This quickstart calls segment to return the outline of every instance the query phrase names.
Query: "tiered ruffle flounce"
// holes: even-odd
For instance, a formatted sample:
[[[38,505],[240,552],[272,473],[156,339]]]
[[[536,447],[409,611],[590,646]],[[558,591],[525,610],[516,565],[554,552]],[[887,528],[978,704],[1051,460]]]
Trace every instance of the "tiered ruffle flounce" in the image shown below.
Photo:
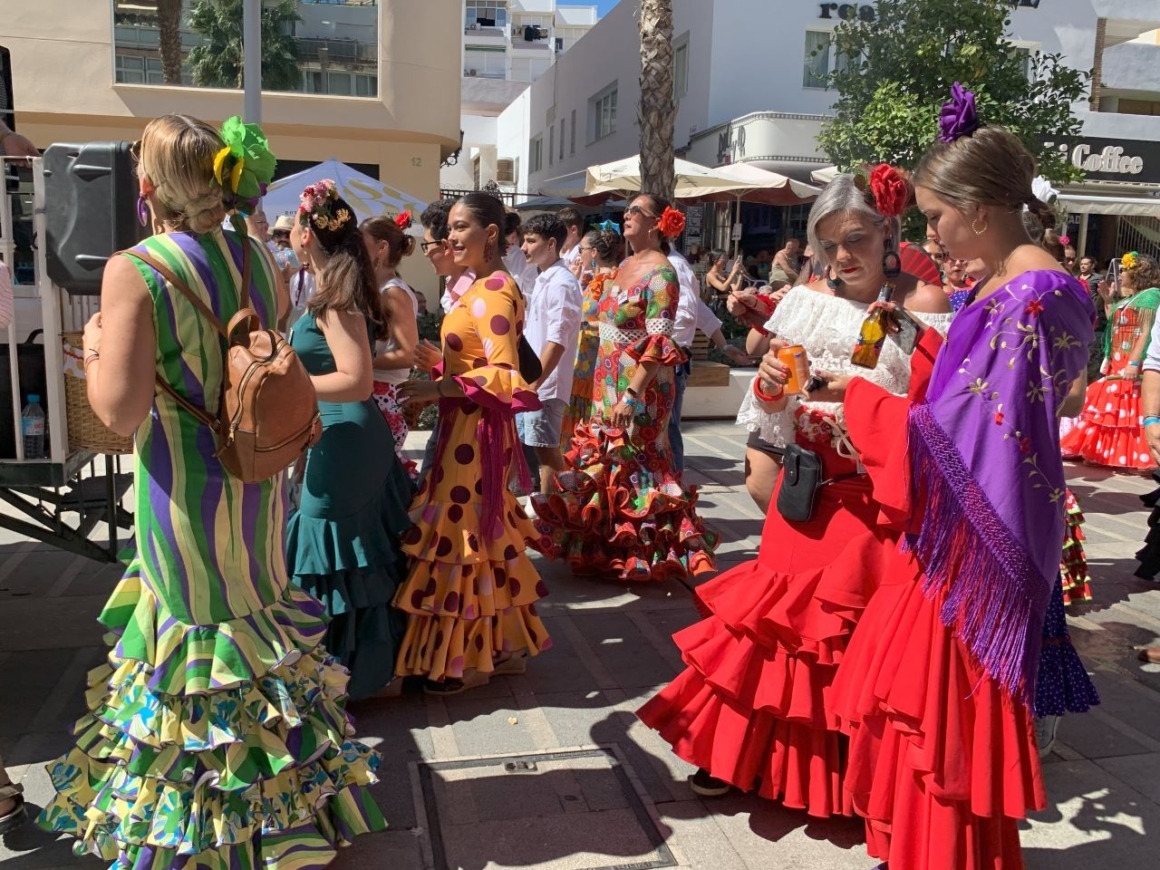
[[[113,870],[269,870],[280,867],[308,870],[325,867],[357,835],[386,827],[366,787],[376,781],[377,754],[354,739],[353,724],[342,709],[347,675],[339,663],[318,646],[323,633],[322,608],[316,600],[292,587],[266,609],[214,625],[188,625],[177,622],[131,567],[100,616],[113,644],[108,663],[89,672],[88,713],[75,725],[76,747],[47,766],[57,794],[39,816],[42,827],[78,838],[73,851],[104,858]]]
[[[395,669],[401,675],[419,675],[435,681],[462,678],[472,670],[491,674],[497,660],[525,650],[535,656],[552,646],[547,630],[537,613],[535,605],[548,591],[526,553],[526,542],[536,531],[510,492],[503,492],[502,531],[490,542],[482,540],[478,532],[483,526],[481,502],[429,502],[421,492],[414,506],[421,511],[416,524],[403,536],[403,549],[412,559],[410,574],[396,596],[394,606],[410,616]],[[432,482],[437,483],[443,469],[432,468]]]
[[[1140,380],[1131,381],[1113,377],[1105,377],[1089,385],[1086,392],[1084,407],[1075,424],[1061,440],[1064,458],[1081,458],[1090,463],[1118,468],[1135,469],[1147,469],[1155,466],[1144,437],[1140,401]]]
[[[881,566],[895,540],[876,522],[876,509],[864,478],[833,483],[820,494],[817,515],[809,524],[788,523],[773,510],[767,520],[758,558],[721,575],[698,589],[700,604],[713,615],[674,636],[688,668],[637,713],[644,723],[658,730],[682,759],[743,790],[757,789],[762,796],[820,817],[853,813],[842,787],[846,745],[827,706],[829,690],[849,637],[879,578]]]
[[[1083,544],[1085,539],[1082,527],[1085,520],[1082,511],[1074,494],[1068,488],[1066,496],[1065,534],[1061,564],[1063,599],[1065,605],[1077,602],[1083,602],[1092,600],[1091,580]]]
[[[294,583],[322,602],[329,617],[323,644],[350,671],[349,696],[357,700],[380,692],[394,677],[394,664],[405,630],[405,617],[390,605],[407,573],[407,557],[397,542],[411,524],[407,509],[414,486],[402,465],[392,461],[389,474],[374,503],[349,515],[329,519],[296,512],[289,522],[287,532],[288,565]]]
[[[671,577],[682,579],[715,570],[716,534],[706,529],[695,509],[697,494],[695,487],[685,488],[664,457],[652,456],[633,445],[623,430],[607,427],[597,418],[577,426],[566,462],[571,469],[558,476],[560,491],[532,497],[543,534],[536,544],[548,557],[565,559],[578,575],[611,575],[626,581],[661,581]]]

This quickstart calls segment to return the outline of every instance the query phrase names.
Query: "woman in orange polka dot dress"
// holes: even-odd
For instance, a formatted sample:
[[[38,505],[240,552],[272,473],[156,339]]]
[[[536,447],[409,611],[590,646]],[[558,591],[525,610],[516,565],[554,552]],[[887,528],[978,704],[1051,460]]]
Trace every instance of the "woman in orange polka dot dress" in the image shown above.
[[[1076,423],[1060,441],[1065,458],[1081,458],[1089,463],[1127,469],[1144,470],[1155,467],[1144,437],[1140,404],[1140,370],[1147,351],[1156,311],[1160,304],[1160,269],[1153,258],[1133,252],[1122,257],[1121,288],[1122,298],[1109,312],[1102,377],[1088,386],[1083,410]]]
[[[527,658],[549,648],[551,642],[534,604],[548,592],[525,552],[527,539],[537,533],[506,486],[513,472],[530,488],[530,481],[515,431],[514,413],[539,408],[538,398],[518,372],[518,342],[524,326],[525,299],[502,264],[504,211],[498,198],[475,192],[462,198],[449,213],[449,240],[455,262],[480,276],[452,307],[442,324],[443,360],[439,380],[405,382],[399,392],[408,401],[440,401],[436,459],[410,510],[415,526],[403,536],[403,550],[413,558],[406,582],[399,588],[393,604],[408,615],[408,625],[395,666],[398,676],[425,676],[427,693],[452,694],[486,683],[493,674],[523,673]]]
[[[565,461],[568,470],[558,476],[560,492],[532,497],[546,536],[537,544],[549,556],[567,559],[575,573],[603,575],[631,581],[663,580],[668,577],[684,578],[716,568],[712,552],[718,538],[706,530],[695,511],[696,489],[684,487],[673,469],[667,431],[675,394],[675,368],[685,357],[671,337],[679,293],[676,275],[667,258],[667,237],[679,234],[684,218],[656,196],[642,194],[625,211],[624,236],[634,252],[619,268],[615,281],[600,300],[600,343],[593,385],[593,418],[578,425]]]

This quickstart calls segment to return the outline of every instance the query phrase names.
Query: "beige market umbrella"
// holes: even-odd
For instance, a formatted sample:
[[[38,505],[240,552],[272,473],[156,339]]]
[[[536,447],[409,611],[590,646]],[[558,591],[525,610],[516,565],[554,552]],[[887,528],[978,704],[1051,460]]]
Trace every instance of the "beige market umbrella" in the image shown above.
[[[590,196],[601,194],[639,192],[641,185],[640,155],[630,157],[604,164],[587,167],[585,193]],[[674,158],[676,198],[682,200],[713,193],[725,192],[735,189],[738,180],[721,174],[720,170],[706,167],[680,159]]]

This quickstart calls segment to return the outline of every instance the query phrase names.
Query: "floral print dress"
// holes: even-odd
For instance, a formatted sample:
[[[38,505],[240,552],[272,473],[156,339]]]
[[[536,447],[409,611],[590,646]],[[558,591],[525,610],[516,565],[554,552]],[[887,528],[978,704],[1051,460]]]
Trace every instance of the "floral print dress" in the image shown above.
[[[557,477],[561,491],[532,499],[546,535],[538,544],[548,556],[567,559],[576,573],[616,576],[620,580],[662,580],[668,577],[684,578],[716,568],[712,553],[718,537],[705,529],[695,509],[696,488],[683,486],[673,468],[667,432],[675,396],[675,367],[684,361],[684,354],[671,337],[679,293],[675,271],[667,262],[649,271],[632,287],[612,285],[599,302],[600,343],[593,386],[591,419],[577,425],[570,449],[565,458],[566,471]],[[640,397],[645,407],[627,431],[611,426],[612,411],[645,361],[658,364],[658,370]]]

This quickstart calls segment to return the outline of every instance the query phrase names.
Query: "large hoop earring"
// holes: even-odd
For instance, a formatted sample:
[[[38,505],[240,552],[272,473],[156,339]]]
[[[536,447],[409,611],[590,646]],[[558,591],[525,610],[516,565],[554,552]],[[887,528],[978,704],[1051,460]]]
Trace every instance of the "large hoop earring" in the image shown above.
[[[836,293],[840,291],[844,284],[843,280],[833,276],[831,267],[827,266],[825,272],[825,280],[828,287]]]
[[[143,227],[147,226],[148,222],[148,212],[145,195],[139,194],[136,204],[136,212],[140,225]]]
[[[981,236],[987,231],[988,227],[987,223],[985,221],[981,230],[975,226],[979,219],[975,218],[971,223],[971,227],[976,236]]]

